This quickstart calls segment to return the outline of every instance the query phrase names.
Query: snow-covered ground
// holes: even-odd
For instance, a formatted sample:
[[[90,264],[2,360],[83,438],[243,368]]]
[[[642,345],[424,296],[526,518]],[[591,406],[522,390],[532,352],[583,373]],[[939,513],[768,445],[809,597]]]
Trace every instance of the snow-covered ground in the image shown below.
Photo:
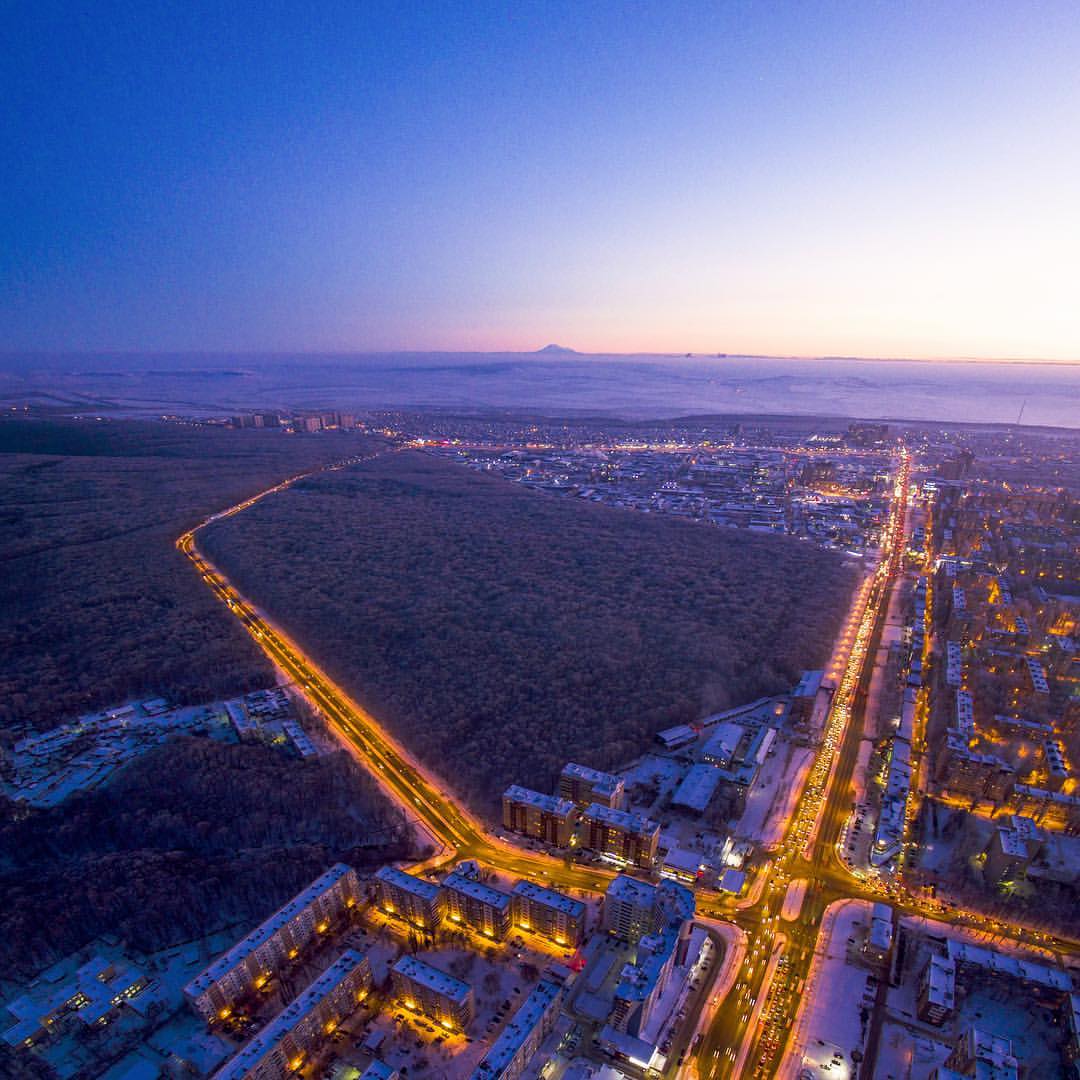
[[[853,1072],[852,1051],[862,1051],[865,1029],[859,1014],[867,991],[868,970],[848,962],[849,948],[870,924],[872,905],[869,901],[847,900],[832,904],[824,916],[813,961],[802,996],[802,1004],[794,1026],[792,1040],[781,1065],[781,1077],[811,1076],[823,1080],[844,1080]],[[805,1074],[801,1069],[813,1070]]]
[[[976,944],[1008,955],[1057,967],[1054,956],[1045,950],[1020,948],[1009,942],[933,920],[905,916],[899,923],[908,943],[901,983],[888,989],[886,1015],[874,1076],[883,1080],[927,1080],[934,1068],[942,1063],[963,1031],[973,1025],[1010,1039],[1024,1075],[1049,1078],[1060,1075],[1061,1061],[1058,1047],[1061,1031],[1055,1011],[1039,1001],[1018,981],[999,975],[961,976],[957,981],[956,1011],[940,1028],[920,1020],[916,1012],[920,976],[931,954],[945,938]]]
[[[807,879],[794,879],[789,883],[781,911],[781,917],[787,921],[793,921],[797,918],[802,906],[807,887]]]
[[[813,759],[813,750],[794,745],[781,735],[776,741],[774,754],[766,760],[748,796],[745,809],[734,829],[735,838],[748,840],[767,848],[778,844],[782,838],[784,828],[797,801]]]

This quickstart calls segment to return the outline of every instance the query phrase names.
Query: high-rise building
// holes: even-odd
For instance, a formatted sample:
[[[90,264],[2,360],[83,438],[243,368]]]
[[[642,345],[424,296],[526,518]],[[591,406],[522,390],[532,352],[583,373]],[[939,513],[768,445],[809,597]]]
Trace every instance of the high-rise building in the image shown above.
[[[474,1016],[474,995],[469,985],[411,955],[405,955],[394,964],[391,973],[395,999],[405,1008],[422,1014],[449,1030],[464,1030]]]
[[[344,953],[287,1006],[214,1075],[214,1080],[281,1080],[294,1075],[307,1063],[310,1056],[342,1021],[352,1014],[372,984],[372,972],[367,958],[352,950]]]
[[[584,903],[529,881],[519,881],[512,891],[512,915],[514,925],[531,932],[537,933],[567,948],[573,948],[580,944],[585,929],[586,907]]]
[[[378,907],[385,913],[402,919],[419,928],[429,931],[434,930],[442,920],[445,909],[445,901],[442,891],[438,885],[390,866],[384,866],[375,873]]]
[[[443,880],[442,887],[446,905],[446,916],[451,923],[466,925],[485,936],[498,940],[504,939],[510,927],[511,909],[511,898],[509,894],[468,877],[456,871]]]
[[[544,794],[512,784],[503,794],[503,824],[508,830],[546,842],[559,847],[570,847],[578,816],[575,804],[570,800]]]
[[[581,844],[591,850],[609,855],[626,863],[648,868],[654,864],[658,848],[660,827],[657,823],[636,814],[611,809],[603,805],[594,803],[585,810],[582,818],[585,829]]]
[[[619,875],[609,885],[604,898],[602,921],[603,929],[611,935],[632,944],[656,929],[656,886],[625,875]]]
[[[568,799],[583,809],[593,804],[599,804],[609,808],[617,809],[622,806],[624,789],[623,778],[574,763],[568,763],[561,772],[559,782],[559,793],[562,798]]]
[[[355,870],[339,862],[207,968],[184,988],[185,997],[196,1012],[208,1021],[228,1016],[236,1002],[262,985],[305,947],[316,934],[323,932],[348,908],[354,906],[359,896],[359,885]]]

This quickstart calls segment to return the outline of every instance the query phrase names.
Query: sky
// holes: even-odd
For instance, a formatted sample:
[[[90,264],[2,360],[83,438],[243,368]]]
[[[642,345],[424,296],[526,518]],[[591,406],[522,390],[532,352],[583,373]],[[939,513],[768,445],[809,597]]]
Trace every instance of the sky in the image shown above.
[[[553,341],[587,352],[699,351],[761,354],[1080,359],[1080,197],[1080,7],[1070,2],[634,3],[297,3],[4,3],[0,21],[0,350],[532,350]]]

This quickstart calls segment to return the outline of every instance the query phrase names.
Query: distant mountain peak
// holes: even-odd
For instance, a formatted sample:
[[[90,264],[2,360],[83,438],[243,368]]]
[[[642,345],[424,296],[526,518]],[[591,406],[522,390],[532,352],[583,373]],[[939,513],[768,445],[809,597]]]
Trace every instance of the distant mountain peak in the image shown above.
[[[549,344],[544,347],[536,351],[541,354],[561,354],[578,355],[577,350],[556,344]]]

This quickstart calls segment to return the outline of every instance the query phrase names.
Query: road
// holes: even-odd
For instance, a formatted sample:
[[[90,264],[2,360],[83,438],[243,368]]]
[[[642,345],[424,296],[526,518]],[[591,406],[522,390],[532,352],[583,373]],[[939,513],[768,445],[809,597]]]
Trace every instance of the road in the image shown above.
[[[824,911],[835,900],[851,897],[884,899],[904,912],[993,928],[1002,935],[1068,952],[1080,951],[1080,943],[1031,934],[1023,928],[985,921],[909,894],[898,881],[889,886],[856,877],[838,859],[835,846],[852,803],[852,780],[863,724],[867,688],[892,588],[901,570],[911,463],[908,451],[901,449],[879,565],[856,596],[853,614],[854,633],[826,721],[823,740],[775,855],[760,868],[759,899],[748,907],[736,908],[734,898],[699,892],[698,907],[702,915],[735,923],[748,935],[746,954],[735,983],[700,1044],[695,1060],[697,1076],[709,1079],[740,1075],[769,1076],[777,1072],[794,1024]],[[444,849],[433,863],[469,857],[507,874],[534,879],[557,889],[601,893],[615,874],[539,852],[529,852],[497,838],[295,643],[241,595],[227,577],[198,550],[197,535],[205,526],[243,511],[310,474],[301,473],[203,521],[177,540],[177,546],[191,561],[203,580],[242,623],[267,655],[300,688],[394,800],[420,822]],[[780,910],[791,879],[807,879],[806,895],[796,921],[780,924]],[[339,468],[360,461],[354,458],[330,467]]]

